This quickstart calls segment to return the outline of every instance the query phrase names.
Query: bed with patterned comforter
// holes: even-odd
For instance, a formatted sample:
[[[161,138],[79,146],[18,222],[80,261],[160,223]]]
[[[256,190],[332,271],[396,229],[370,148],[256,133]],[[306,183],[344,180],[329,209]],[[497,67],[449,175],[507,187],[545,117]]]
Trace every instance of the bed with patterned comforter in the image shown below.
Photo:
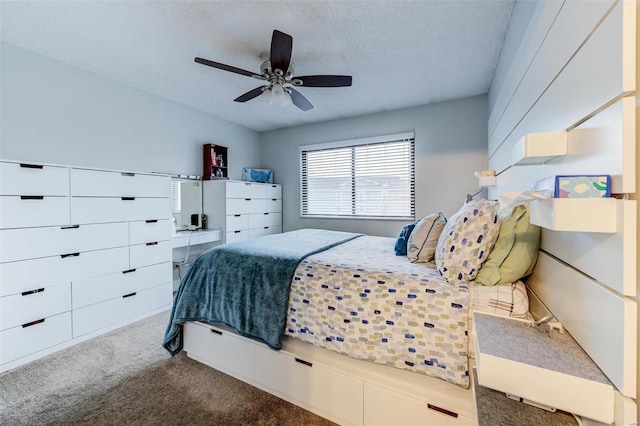
[[[174,355],[182,349],[182,324],[188,321],[226,324],[242,335],[264,342],[275,350],[282,347],[281,340],[285,334],[355,358],[397,367],[440,378],[463,387],[469,387],[467,348],[469,289],[466,284],[450,285],[434,268],[409,262],[405,256],[394,256],[394,239],[318,230],[298,230],[214,248],[198,257],[183,279],[177,293],[163,344]]]
[[[469,387],[467,344],[469,289],[468,284],[450,285],[436,270],[425,265],[410,263],[405,256],[395,256],[393,249],[394,238],[364,236],[307,257],[301,261],[296,270],[291,286],[287,319],[286,334],[324,348],[356,358],[406,369],[433,376],[464,387]]]

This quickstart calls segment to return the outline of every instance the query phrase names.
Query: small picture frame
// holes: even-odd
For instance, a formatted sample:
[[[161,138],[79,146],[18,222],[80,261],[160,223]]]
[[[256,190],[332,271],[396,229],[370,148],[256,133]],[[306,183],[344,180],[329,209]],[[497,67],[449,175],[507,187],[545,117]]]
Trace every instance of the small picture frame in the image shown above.
[[[242,168],[242,180],[244,181],[262,183],[273,183],[273,170],[269,169]]]

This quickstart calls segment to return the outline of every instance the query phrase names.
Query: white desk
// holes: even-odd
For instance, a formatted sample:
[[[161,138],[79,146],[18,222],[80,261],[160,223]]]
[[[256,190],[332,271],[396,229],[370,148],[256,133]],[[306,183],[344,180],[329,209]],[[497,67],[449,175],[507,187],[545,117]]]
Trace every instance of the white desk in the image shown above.
[[[193,231],[178,231],[177,234],[172,236],[172,248],[186,247],[188,245],[194,245],[203,244],[221,241],[222,239],[222,229],[218,228],[214,229],[208,229],[204,230],[200,229]],[[189,243],[190,233],[191,235],[191,239]]]

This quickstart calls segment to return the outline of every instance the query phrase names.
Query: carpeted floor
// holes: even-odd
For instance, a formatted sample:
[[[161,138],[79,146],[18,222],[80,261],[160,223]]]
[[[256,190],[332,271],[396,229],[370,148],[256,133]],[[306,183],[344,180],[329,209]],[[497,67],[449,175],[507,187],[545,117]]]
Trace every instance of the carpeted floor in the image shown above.
[[[171,358],[160,345],[168,317],[166,312],[64,350],[0,375],[0,425],[15,425],[81,424],[90,425],[329,425],[333,423],[186,357],[184,352]]]

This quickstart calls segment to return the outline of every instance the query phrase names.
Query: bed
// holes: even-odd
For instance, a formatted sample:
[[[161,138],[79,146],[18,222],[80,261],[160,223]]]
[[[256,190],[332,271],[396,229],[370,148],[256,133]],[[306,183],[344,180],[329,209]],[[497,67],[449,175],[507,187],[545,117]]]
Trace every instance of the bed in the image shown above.
[[[320,230],[299,230],[217,247],[199,257],[184,278],[177,293],[164,342],[165,348],[175,355],[183,348],[183,325],[195,322],[220,326],[208,332],[195,329],[201,339],[227,330],[261,343],[272,349],[282,349],[284,340],[290,342],[283,352],[306,345],[364,361],[384,365],[383,374],[390,375],[389,367],[440,379],[460,388],[452,393],[467,401],[461,411],[472,419],[469,367],[469,309],[509,316],[526,316],[529,305],[522,282],[496,287],[477,286],[463,280],[452,284],[436,269],[435,263],[413,263],[405,256],[395,256],[393,238],[389,238]],[[261,383],[248,377],[259,373],[257,368],[239,375],[245,381],[264,388]],[[346,423],[345,418],[299,404],[331,419]],[[446,412],[452,413],[456,403],[447,404],[445,396]],[[440,399],[448,393],[436,385]],[[236,356],[241,358],[248,349],[244,347]],[[419,379],[420,387],[432,382]],[[290,394],[273,392],[286,399]],[[219,369],[219,360],[209,363]],[[272,391],[277,384],[265,390]]]

